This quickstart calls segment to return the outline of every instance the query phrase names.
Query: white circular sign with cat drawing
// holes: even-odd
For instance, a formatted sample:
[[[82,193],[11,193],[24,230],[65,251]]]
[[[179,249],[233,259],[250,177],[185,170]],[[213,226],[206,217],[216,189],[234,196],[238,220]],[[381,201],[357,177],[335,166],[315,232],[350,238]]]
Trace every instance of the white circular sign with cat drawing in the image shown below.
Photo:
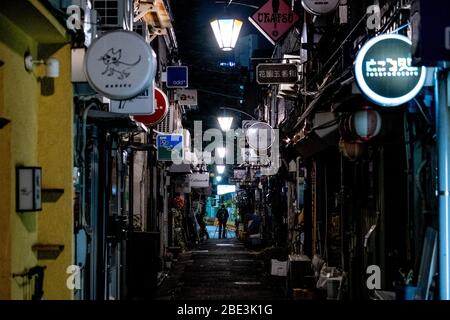
[[[311,13],[315,15],[320,15],[329,13],[335,10],[339,4],[339,0],[319,0],[321,1],[315,0],[302,0],[302,4],[305,9],[306,10]]]
[[[117,30],[105,34],[93,42],[87,51],[85,58],[85,70],[89,84],[99,93],[111,99],[120,100],[124,100],[132,98],[149,88],[156,75],[156,55],[152,49],[141,36],[134,32],[122,30]]]

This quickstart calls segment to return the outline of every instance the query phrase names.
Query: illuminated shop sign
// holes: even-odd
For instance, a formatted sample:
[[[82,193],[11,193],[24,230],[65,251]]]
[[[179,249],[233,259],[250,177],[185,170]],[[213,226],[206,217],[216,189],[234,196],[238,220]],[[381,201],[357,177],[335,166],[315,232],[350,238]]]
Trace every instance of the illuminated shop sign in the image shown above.
[[[186,66],[168,66],[167,69],[167,88],[187,88],[188,86],[188,67]]]
[[[181,161],[184,159],[183,140],[183,135],[179,134],[158,134],[156,143],[157,147],[157,161]]]
[[[111,99],[118,100],[124,100],[136,97],[151,86],[156,74],[156,54],[140,35],[134,32],[122,30],[116,30],[105,34],[95,40],[87,50],[85,58],[85,69],[87,78],[90,85],[99,93]]]
[[[294,84],[298,79],[298,70],[296,64],[270,63],[263,63],[257,65],[256,70],[256,79],[258,84],[283,84],[281,83]]]
[[[365,96],[377,104],[388,107],[397,106],[407,102],[415,97],[420,91],[425,83],[426,73],[426,67],[415,67],[411,65],[412,61],[411,54],[411,41],[405,36],[394,34],[388,34],[373,38],[366,43],[358,53],[355,63],[355,75],[357,84]]]

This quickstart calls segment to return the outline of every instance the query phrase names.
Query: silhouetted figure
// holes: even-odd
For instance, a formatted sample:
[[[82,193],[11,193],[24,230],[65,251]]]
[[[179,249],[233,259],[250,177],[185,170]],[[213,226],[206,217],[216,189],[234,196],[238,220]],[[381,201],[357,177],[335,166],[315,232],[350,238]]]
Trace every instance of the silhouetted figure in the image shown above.
[[[220,209],[218,211],[216,215],[217,218],[219,223],[219,239],[224,238],[226,238],[226,226],[229,215],[227,209],[226,211],[225,205],[222,205]]]

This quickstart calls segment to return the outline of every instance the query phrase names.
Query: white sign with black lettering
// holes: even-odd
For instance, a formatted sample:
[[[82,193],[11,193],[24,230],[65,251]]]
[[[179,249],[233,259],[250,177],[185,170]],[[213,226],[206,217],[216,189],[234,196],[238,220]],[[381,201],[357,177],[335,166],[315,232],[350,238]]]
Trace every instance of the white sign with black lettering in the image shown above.
[[[194,173],[190,175],[190,182],[191,188],[205,188],[209,186],[209,173],[205,172],[207,173]]]
[[[315,0],[302,0],[302,4],[305,9],[306,10],[311,13],[315,15],[320,15],[329,13],[335,10],[339,4],[339,0],[323,0],[319,1]]]
[[[176,97],[178,100],[178,104],[184,106],[194,106],[198,105],[197,90],[187,89],[178,89],[176,92]]]
[[[110,100],[110,111],[116,113],[128,114],[135,115],[150,115],[155,113],[155,94],[154,85],[153,85],[133,99],[127,100]]]

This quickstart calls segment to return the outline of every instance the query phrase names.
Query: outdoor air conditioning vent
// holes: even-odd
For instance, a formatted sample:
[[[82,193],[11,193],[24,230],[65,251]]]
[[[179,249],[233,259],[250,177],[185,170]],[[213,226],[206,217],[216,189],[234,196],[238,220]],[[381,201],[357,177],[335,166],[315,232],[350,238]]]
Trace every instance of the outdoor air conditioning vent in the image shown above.
[[[157,123],[156,129],[158,132],[167,133],[173,133],[176,129],[175,125],[176,109],[174,105],[169,105],[169,110],[166,116],[163,121],[158,124]]]

